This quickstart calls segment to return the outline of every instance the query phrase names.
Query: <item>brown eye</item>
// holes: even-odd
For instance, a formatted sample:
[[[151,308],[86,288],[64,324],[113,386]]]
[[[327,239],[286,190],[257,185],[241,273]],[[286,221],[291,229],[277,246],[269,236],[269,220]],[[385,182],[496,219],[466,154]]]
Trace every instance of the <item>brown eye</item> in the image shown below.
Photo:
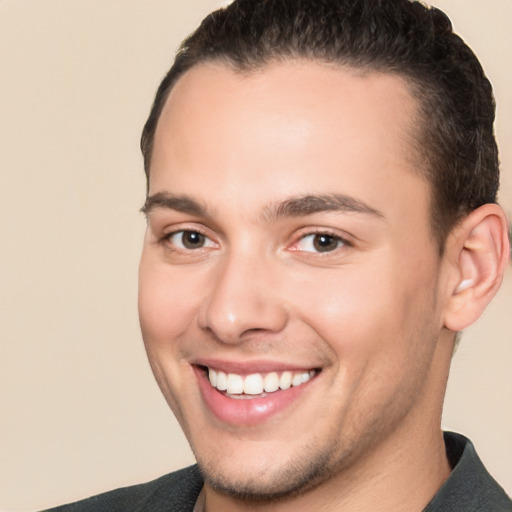
[[[190,230],[182,230],[173,233],[168,236],[168,241],[174,246],[180,249],[185,249],[189,250],[200,249],[207,247],[212,247],[215,245],[208,237],[201,233],[196,231]]]
[[[340,242],[339,238],[326,234],[318,234],[314,235],[313,244],[314,248],[319,252],[326,252],[331,251],[335,249],[339,246]]]
[[[337,236],[327,233],[314,233],[305,236],[298,242],[297,249],[304,252],[321,253],[331,252],[345,245],[350,245],[344,240]]]
[[[198,232],[190,231],[184,231],[181,238],[183,246],[189,249],[194,249],[199,248],[204,246],[205,239],[204,235]]]

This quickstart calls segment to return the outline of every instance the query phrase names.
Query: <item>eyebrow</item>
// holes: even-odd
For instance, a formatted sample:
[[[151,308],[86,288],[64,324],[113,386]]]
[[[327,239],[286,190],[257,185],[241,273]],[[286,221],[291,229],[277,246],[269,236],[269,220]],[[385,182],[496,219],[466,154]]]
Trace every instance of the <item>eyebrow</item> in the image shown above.
[[[209,216],[207,208],[188,196],[182,195],[175,195],[165,192],[160,192],[147,197],[145,202],[141,210],[141,212],[147,215],[153,210],[157,208],[161,208],[175,210],[184,213],[203,217],[207,217]]]
[[[275,220],[285,217],[299,217],[311,215],[316,213],[329,212],[358,213],[370,215],[380,218],[384,218],[383,213],[358,199],[342,194],[324,194],[322,195],[307,195],[289,198],[287,200],[266,206],[263,211],[263,218],[267,221]]]
[[[265,206],[262,212],[262,219],[267,222],[289,217],[301,217],[324,212],[341,212],[365,214],[384,219],[382,212],[353,197],[341,194],[323,194],[321,195],[305,195],[289,198],[283,201],[269,204]],[[164,208],[202,217],[212,217],[206,207],[190,197],[185,195],[174,195],[167,192],[160,192],[147,197],[141,211],[147,215],[156,208]]]

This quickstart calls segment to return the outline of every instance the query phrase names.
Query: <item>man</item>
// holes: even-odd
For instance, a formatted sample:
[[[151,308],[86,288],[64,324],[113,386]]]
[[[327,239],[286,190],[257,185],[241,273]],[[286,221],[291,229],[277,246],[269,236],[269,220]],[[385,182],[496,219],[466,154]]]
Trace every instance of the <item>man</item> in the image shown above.
[[[498,290],[509,255],[506,217],[496,202],[499,162],[493,134],[494,106],[491,87],[473,53],[453,32],[445,14],[408,0],[236,0],[228,7],[211,14],[184,44],[160,87],[141,139],[149,190],[144,208],[149,223],[140,266],[139,316],[150,364],[163,393],[188,438],[199,464],[147,484],[114,491],[57,510],[176,510],[201,511],[288,510],[491,511],[512,510],[512,502],[484,468],[469,440],[440,430],[442,404],[457,334],[475,321]]]

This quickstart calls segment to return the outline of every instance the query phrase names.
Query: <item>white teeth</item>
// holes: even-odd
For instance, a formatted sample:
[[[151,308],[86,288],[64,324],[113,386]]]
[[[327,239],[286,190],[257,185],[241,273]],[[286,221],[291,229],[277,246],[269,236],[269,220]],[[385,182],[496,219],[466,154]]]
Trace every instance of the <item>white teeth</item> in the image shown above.
[[[230,373],[227,377],[227,388],[226,390],[228,394],[242,394],[244,391],[244,379],[239,375]]]
[[[223,372],[217,372],[216,384],[216,388],[221,391],[225,391],[227,388],[227,375]]]
[[[208,374],[209,380],[212,386],[212,387],[216,387],[217,379],[217,372],[211,369],[208,369]]]
[[[304,383],[310,380],[311,376],[310,377],[310,372],[306,372],[302,373],[302,383]]]
[[[280,375],[276,372],[271,372],[264,375],[257,373],[248,375],[244,377],[238,374],[232,373],[228,374],[208,368],[208,378],[212,386],[220,391],[225,391],[230,395],[250,395],[254,396],[274,392],[280,389],[286,390],[293,386],[299,386],[309,381],[315,374],[315,370],[294,372],[288,371],[284,371]]]
[[[247,376],[244,381],[244,393],[251,395],[258,395],[263,393],[264,388],[263,379],[260,374],[253,374]]]
[[[279,378],[277,373],[275,372],[271,372],[264,377],[264,386],[265,392],[273,392],[279,389]]]
[[[283,390],[289,389],[291,387],[292,383],[292,372],[288,371],[284,371],[280,378],[279,387]]]
[[[295,373],[292,378],[292,385],[294,386],[298,386],[303,383],[302,380],[303,373]]]

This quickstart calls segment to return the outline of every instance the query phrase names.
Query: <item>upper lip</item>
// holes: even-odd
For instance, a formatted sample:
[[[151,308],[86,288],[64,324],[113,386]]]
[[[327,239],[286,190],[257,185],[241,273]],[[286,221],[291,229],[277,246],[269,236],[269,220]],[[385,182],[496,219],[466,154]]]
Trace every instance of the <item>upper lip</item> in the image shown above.
[[[264,373],[290,371],[294,372],[303,371],[307,371],[319,368],[314,365],[310,365],[296,364],[284,362],[263,360],[245,361],[231,361],[212,359],[198,359],[192,362],[193,365],[207,367],[218,371],[222,371],[226,373],[233,373],[241,375],[247,375],[257,373]]]

